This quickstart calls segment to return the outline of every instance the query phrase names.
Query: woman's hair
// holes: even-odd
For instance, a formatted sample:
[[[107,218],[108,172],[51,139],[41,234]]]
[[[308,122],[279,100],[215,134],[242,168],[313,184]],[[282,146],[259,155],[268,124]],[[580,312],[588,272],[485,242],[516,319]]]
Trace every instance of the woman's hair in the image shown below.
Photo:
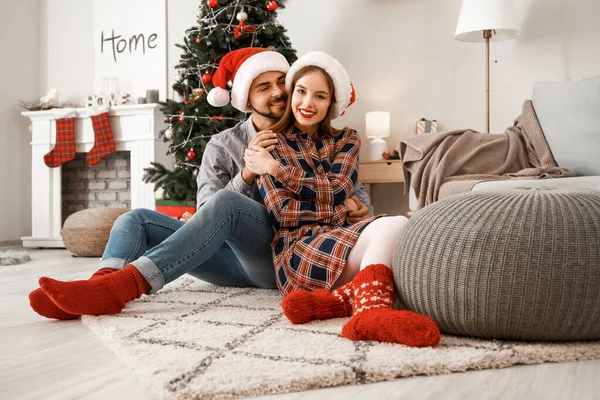
[[[324,119],[319,123],[318,132],[327,136],[336,136],[342,132],[342,130],[338,130],[331,126],[332,116],[334,111],[336,100],[334,86],[332,79],[322,68],[310,65],[302,68],[296,73],[292,81],[291,88],[291,93],[288,93],[288,99],[284,114],[280,120],[269,128],[275,132],[282,132],[290,128],[294,125],[295,119],[292,110],[292,97],[298,80],[307,74],[313,71],[319,71],[324,76],[331,94],[331,101]]]

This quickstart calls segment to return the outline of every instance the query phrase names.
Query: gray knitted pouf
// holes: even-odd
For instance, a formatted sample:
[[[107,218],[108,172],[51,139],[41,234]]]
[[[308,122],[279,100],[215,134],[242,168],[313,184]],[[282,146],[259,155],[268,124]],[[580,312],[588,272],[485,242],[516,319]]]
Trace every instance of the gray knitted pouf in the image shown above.
[[[548,341],[599,340],[600,336],[600,191],[539,188],[504,191],[476,192],[450,197],[426,207],[412,217],[397,244],[393,261],[394,279],[402,307],[430,316],[438,323],[441,331],[451,334],[485,338]]]
[[[129,209],[123,208],[92,208],[82,210],[68,216],[62,228],[62,236],[65,246],[73,255],[83,257],[98,257],[102,256],[110,235],[110,232],[114,223],[119,216],[129,211]]]

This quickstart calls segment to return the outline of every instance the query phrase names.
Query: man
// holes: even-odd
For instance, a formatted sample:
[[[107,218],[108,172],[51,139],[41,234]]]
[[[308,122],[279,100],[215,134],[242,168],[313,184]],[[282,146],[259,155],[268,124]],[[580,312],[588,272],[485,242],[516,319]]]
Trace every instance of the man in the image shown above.
[[[41,288],[30,293],[30,302],[33,309],[41,315],[57,319],[71,319],[83,315],[97,315],[120,312],[127,302],[144,294],[152,294],[185,273],[217,285],[245,287],[276,288],[270,243],[275,235],[255,182],[256,176],[245,167],[243,160],[244,150],[253,143],[272,151],[275,142],[275,133],[265,130],[281,117],[286,106],[285,74],[290,67],[286,59],[279,53],[258,48],[246,48],[233,51],[224,56],[213,78],[214,89],[209,93],[208,100],[212,105],[223,106],[229,102],[229,94],[226,88],[227,82],[232,81],[231,100],[233,106],[243,112],[252,112],[249,119],[212,137],[205,149],[198,177],[197,212],[185,223],[151,210],[135,209],[119,217],[113,227],[98,271],[87,281],[61,282],[46,278],[40,278]],[[372,213],[368,197],[360,184],[355,187],[358,209],[348,213],[348,222],[355,222]]]

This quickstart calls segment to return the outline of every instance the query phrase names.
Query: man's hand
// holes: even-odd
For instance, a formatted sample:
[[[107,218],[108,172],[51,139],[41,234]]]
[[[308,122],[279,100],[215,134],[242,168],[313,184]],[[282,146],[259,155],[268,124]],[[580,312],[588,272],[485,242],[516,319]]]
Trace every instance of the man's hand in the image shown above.
[[[358,222],[364,219],[369,216],[369,210],[367,206],[359,200],[359,199],[355,194],[346,200],[352,199],[356,206],[356,210],[348,210],[347,206],[347,210],[346,219],[352,224]]]
[[[259,146],[265,149],[270,152],[274,149],[278,141],[276,133],[270,130],[265,130],[257,133],[254,138],[250,141],[247,149],[251,149],[252,146]],[[257,175],[251,171],[251,169],[245,166],[242,171],[242,177],[248,185],[252,185]]]
[[[344,201],[344,205],[346,209],[346,214],[348,215],[349,213],[358,211],[358,206],[353,198],[346,198]]]

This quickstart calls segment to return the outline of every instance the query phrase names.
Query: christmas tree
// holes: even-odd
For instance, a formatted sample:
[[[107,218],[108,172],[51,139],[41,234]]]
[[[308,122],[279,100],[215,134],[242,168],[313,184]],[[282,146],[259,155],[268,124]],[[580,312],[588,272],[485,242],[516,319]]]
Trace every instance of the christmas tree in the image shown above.
[[[217,68],[221,57],[232,50],[248,47],[271,48],[285,56],[290,63],[296,60],[296,53],[285,33],[285,29],[276,19],[278,7],[284,7],[276,1],[228,0],[203,0],[197,12],[197,25],[187,30],[184,43],[176,45],[184,51],[176,68],[179,74],[172,88],[179,95],[180,101],[168,100],[159,104],[169,126],[160,133],[164,141],[171,142],[167,154],[174,155],[174,169],[170,170],[160,163],[152,163],[152,166],[145,169],[144,182],[155,182],[155,190],[162,187],[164,199],[192,201],[196,198],[197,187],[196,178],[205,147],[212,135],[231,127],[248,117],[230,105],[218,108],[212,106],[206,101],[207,93],[214,87],[211,83],[212,75]]]

